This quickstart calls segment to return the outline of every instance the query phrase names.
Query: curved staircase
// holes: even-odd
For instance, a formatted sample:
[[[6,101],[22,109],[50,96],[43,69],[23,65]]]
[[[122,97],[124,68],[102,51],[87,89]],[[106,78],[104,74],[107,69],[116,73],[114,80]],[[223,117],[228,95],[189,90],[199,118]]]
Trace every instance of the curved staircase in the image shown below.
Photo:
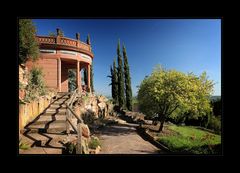
[[[64,147],[64,141],[69,140],[77,139],[77,135],[73,134],[69,137],[66,133],[66,107],[65,103],[67,102],[70,97],[70,93],[58,93],[56,98],[45,110],[45,111],[38,116],[24,128],[24,132],[21,138],[24,142],[28,143],[31,147],[30,149],[26,150],[19,150],[19,154],[62,154]],[[71,133],[71,127],[70,130]]]

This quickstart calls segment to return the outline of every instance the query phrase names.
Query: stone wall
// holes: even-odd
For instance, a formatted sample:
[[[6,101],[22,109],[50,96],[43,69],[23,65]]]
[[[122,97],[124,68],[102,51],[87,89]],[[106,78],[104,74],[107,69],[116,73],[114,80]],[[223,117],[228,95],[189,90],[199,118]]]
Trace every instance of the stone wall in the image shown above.
[[[58,89],[57,79],[57,59],[53,59],[41,58],[42,54],[39,59],[35,62],[33,62],[30,60],[26,62],[26,66],[30,73],[30,71],[34,66],[42,68],[44,76],[44,80],[46,84],[47,87],[54,89]]]
[[[19,131],[21,132],[27,124],[33,120],[41,113],[47,108],[52,101],[52,97],[54,96],[54,93],[52,93],[47,96],[41,97],[40,98],[30,102],[30,103],[19,104]]]

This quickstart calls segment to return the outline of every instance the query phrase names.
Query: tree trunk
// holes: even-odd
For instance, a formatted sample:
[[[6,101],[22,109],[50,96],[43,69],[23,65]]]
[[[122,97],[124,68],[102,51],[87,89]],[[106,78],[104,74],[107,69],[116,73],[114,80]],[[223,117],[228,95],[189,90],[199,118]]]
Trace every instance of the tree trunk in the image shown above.
[[[159,132],[160,132],[164,129],[163,128],[164,121],[161,121],[160,123],[160,127],[158,131]]]
[[[159,117],[160,122],[160,126],[158,132],[161,132],[163,130],[163,126],[165,121],[165,117],[164,116],[160,116],[162,117]]]

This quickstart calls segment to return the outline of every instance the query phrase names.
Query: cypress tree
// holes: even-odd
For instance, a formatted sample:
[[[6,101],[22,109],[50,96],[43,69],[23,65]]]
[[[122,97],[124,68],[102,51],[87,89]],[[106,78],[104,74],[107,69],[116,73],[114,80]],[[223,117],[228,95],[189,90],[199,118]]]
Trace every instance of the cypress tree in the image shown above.
[[[90,44],[91,46],[90,35],[88,34],[86,42],[89,46]]]
[[[123,53],[124,67],[124,71],[125,83],[125,87],[126,101],[126,105],[127,109],[131,111],[132,109],[132,95],[131,80],[129,67],[127,55],[125,46],[123,44]]]
[[[119,40],[117,49],[118,63],[118,100],[120,109],[124,107],[124,82],[122,62],[122,59],[120,51],[120,40]]]
[[[94,92],[93,79],[93,63],[90,67],[90,79],[91,91]]]
[[[113,72],[112,76],[113,80],[112,81],[113,95],[114,103],[117,104],[118,104],[118,78],[116,63],[115,59],[114,58],[113,65]]]
[[[111,79],[111,83],[109,85],[113,86],[111,88],[111,92],[113,100],[113,103],[115,99],[114,96],[114,86],[113,88],[114,84],[113,85],[114,82],[113,75],[114,77],[113,73],[113,69],[111,65],[110,66],[110,73],[111,75],[107,77],[110,77]]]
[[[86,86],[88,82],[88,80],[87,82],[88,78],[87,70],[88,69],[84,68],[84,82]]]

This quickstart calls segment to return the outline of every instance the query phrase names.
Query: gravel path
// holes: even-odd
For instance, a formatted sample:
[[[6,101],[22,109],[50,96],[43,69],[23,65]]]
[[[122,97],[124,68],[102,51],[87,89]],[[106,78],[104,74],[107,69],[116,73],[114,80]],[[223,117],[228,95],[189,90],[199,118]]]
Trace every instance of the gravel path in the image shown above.
[[[147,141],[146,141],[139,136],[136,131],[135,126],[137,125],[128,123],[126,124],[119,124],[105,127],[99,131],[97,136],[98,136],[100,140],[102,145],[101,150],[99,154],[156,154],[163,153],[163,151],[162,151]]]

